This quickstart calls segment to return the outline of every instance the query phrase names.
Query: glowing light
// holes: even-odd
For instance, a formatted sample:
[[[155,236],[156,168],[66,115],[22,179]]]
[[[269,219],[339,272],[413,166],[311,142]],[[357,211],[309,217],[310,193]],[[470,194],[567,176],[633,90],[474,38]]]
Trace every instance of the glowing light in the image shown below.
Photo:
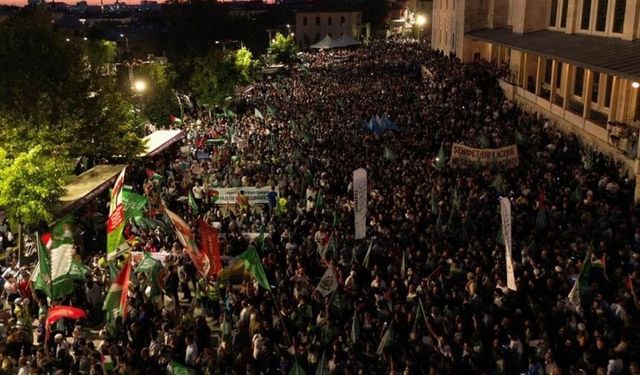
[[[427,20],[425,16],[423,15],[417,15],[415,23],[419,26],[424,26],[426,24]]]
[[[636,81],[632,82],[632,86],[635,90],[636,89],[640,88],[640,83],[638,82],[634,82]]]
[[[134,89],[140,93],[145,91],[146,89],[146,83],[143,81],[139,80],[134,82]]]

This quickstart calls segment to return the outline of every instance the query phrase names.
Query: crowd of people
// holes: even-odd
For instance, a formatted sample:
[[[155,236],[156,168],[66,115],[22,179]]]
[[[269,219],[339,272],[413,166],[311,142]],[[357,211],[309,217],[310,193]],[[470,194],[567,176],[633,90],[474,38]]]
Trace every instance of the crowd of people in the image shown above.
[[[566,374],[640,374],[639,326],[640,213],[633,201],[634,183],[623,166],[582,144],[575,136],[561,133],[548,119],[524,111],[504,97],[497,80],[505,71],[485,62],[464,64],[413,40],[376,42],[359,49],[303,55],[303,62],[282,75],[263,79],[236,101],[236,112],[213,117],[202,113],[185,120],[186,143],[156,160],[150,174],[148,165],[133,165],[127,172],[127,184],[148,198],[155,225],[128,222],[126,232],[135,251],[170,253],[158,278],[162,292],[153,297],[141,272],[132,275],[127,318],[113,330],[104,329],[102,299],[112,280],[100,253],[101,232],[85,230],[83,258],[92,272],[63,303],[87,309],[90,317],[73,325],[70,321],[45,343],[46,298],[27,290],[28,272],[8,264],[4,285],[5,307],[0,373],[37,374],[101,374],[112,365],[116,374],[192,371],[203,374]],[[254,245],[258,250],[271,287],[268,291],[255,280],[203,279],[157,208],[162,200],[197,231],[196,220],[205,220],[219,228],[222,257],[229,260]],[[450,153],[452,142],[485,149],[518,144],[519,166],[505,170],[492,165],[456,170],[438,160],[439,150]],[[352,172],[361,167],[368,172],[367,238],[355,240]],[[222,187],[266,187],[273,187],[267,205],[254,205],[240,197],[237,205],[218,205],[209,191]],[[499,197],[508,197],[512,201],[515,291],[507,287]],[[375,116],[391,120],[399,130],[373,134],[363,124]],[[337,275],[338,289],[324,296],[316,286],[329,267]],[[586,286],[580,289],[578,301],[567,298],[582,268],[589,268]],[[35,318],[36,341],[28,337]],[[224,145],[202,140],[226,138]],[[264,241],[246,234],[264,232]]]

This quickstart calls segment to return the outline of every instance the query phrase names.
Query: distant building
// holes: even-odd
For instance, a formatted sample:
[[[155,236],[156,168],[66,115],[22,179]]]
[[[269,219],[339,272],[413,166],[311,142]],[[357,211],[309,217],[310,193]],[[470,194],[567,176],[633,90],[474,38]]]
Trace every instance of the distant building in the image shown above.
[[[637,149],[640,120],[640,17],[640,2],[635,0],[434,0],[432,46],[447,53],[452,53],[466,62],[481,59],[509,66],[512,75],[501,82],[506,95],[529,109],[543,114],[568,130],[585,137],[588,141],[624,162],[636,175],[636,198],[640,198],[640,166]]]
[[[333,38],[337,38],[343,34],[359,39],[366,33],[366,26],[362,21],[362,12],[353,10],[345,11],[314,10],[296,12],[295,36],[296,42],[301,48],[307,48],[312,44],[316,43],[327,35]]]

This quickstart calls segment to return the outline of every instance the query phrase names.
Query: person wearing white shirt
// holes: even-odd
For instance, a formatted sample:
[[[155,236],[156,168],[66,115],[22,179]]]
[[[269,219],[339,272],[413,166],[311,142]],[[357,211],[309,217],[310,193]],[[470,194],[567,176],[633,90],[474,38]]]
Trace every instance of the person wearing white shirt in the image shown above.
[[[191,336],[187,336],[185,339],[187,346],[186,345],[185,357],[184,362],[189,366],[195,366],[198,355],[199,354],[197,345],[194,340]]]

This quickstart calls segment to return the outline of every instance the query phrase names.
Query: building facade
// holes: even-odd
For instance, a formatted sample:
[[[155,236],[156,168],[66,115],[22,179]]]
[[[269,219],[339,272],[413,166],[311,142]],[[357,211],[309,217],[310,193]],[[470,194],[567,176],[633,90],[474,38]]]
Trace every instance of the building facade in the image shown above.
[[[307,48],[311,45],[319,41],[327,35],[333,38],[337,38],[344,34],[352,37],[357,40],[363,35],[365,27],[362,22],[362,13],[359,11],[301,11],[296,13],[295,37],[297,45],[303,48]]]
[[[634,0],[434,0],[432,46],[447,53],[454,54],[465,62],[481,59],[509,66],[511,75],[500,82],[506,95],[529,110],[541,113],[555,121],[562,128],[577,134],[590,144],[624,162],[636,178],[636,199],[640,199],[640,164],[637,144],[640,127],[640,8],[640,1]]]

